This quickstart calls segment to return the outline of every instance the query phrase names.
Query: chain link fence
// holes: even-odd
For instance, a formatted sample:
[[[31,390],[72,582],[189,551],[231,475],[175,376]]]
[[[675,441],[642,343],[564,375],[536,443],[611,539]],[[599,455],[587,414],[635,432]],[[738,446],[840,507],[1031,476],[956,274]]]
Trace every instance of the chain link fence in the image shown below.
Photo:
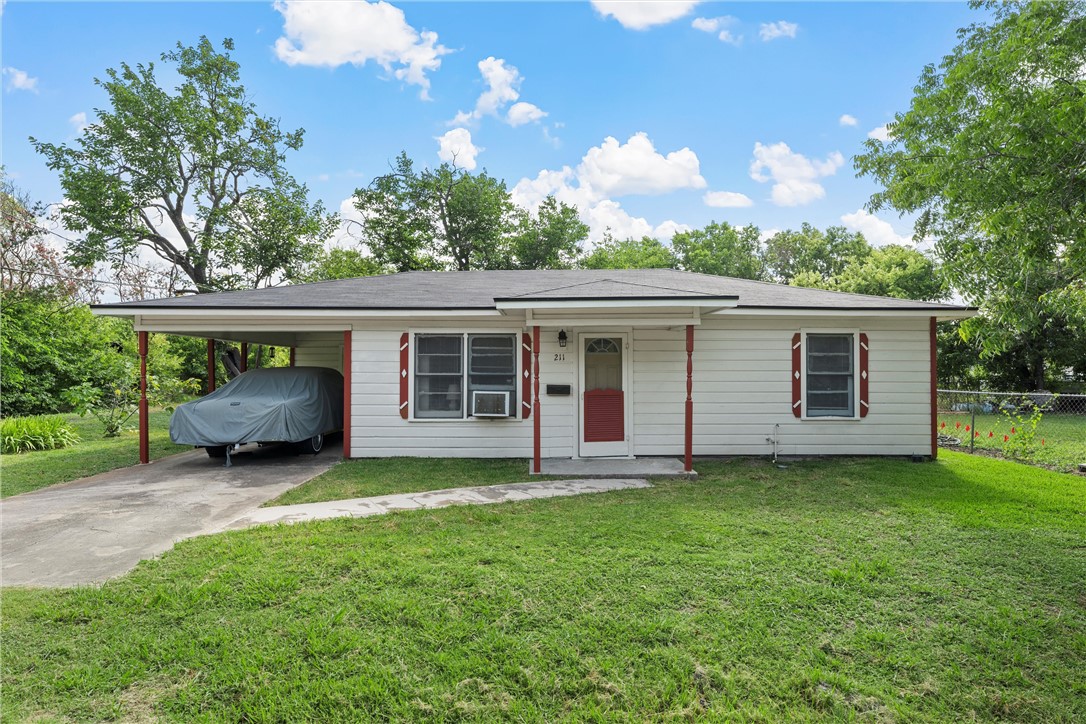
[[[1038,392],[1030,393],[1002,393],[973,390],[940,390],[937,397],[938,408],[937,425],[940,445],[982,454],[996,454],[1071,472],[1079,471],[1079,465],[1086,465],[1086,395]]]

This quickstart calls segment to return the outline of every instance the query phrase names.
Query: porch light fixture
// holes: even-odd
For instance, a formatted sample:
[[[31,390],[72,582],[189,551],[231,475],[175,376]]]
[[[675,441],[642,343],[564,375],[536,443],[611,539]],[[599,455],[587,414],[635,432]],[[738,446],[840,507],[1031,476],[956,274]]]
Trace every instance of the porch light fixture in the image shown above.
[[[566,331],[563,328],[558,335],[558,343],[560,348],[565,348],[567,344],[567,339],[568,339]]]

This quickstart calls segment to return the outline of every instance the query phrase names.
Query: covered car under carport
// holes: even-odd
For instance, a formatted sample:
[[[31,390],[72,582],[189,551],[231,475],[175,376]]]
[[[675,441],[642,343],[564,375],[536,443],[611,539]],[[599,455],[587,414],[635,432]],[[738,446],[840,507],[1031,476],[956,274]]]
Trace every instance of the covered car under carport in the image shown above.
[[[217,356],[222,343],[241,345],[242,372],[247,356],[247,345],[254,344],[290,348],[291,365],[329,367],[342,373],[344,378],[343,409],[350,411],[351,367],[351,325],[345,313],[343,323],[329,318],[328,309],[318,316],[304,310],[245,308],[199,308],[198,313],[175,306],[177,299],[160,301],[157,306],[155,301],[94,305],[95,314],[130,318],[138,337],[138,351],[140,363],[139,440],[140,463],[149,463],[149,444],[147,382],[148,334],[158,333],[207,339],[208,393],[216,389]],[[350,415],[345,413],[343,455],[350,457]],[[246,295],[246,291],[231,294]]]

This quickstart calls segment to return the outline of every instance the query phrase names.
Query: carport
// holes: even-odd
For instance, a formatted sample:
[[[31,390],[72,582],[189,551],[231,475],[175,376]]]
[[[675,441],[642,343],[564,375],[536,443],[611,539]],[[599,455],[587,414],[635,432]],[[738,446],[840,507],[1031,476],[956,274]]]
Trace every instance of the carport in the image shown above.
[[[238,344],[241,348],[241,370],[245,371],[248,344],[290,348],[290,365],[331,367],[340,371],[344,378],[344,411],[350,411],[351,381],[351,317],[357,318],[358,311],[321,309],[318,317],[312,309],[262,308],[201,307],[195,315],[193,309],[178,308],[174,299],[157,305],[154,301],[130,303],[94,305],[95,314],[130,318],[137,334],[140,369],[140,396],[138,418],[140,464],[149,463],[149,405],[147,397],[147,376],[148,334],[159,333],[207,339],[208,393],[216,389],[216,355],[219,341]],[[350,457],[350,412],[344,415],[343,456]],[[235,292],[223,296],[248,296],[251,292]]]

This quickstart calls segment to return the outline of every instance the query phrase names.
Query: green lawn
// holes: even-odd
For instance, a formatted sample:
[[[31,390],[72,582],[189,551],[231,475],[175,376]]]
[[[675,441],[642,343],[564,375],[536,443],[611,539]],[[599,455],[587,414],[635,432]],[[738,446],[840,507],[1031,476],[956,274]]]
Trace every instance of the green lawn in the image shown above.
[[[953,720],[1084,721],[1086,713],[1086,479],[999,460],[947,452],[933,465],[893,460],[800,461],[782,471],[763,461],[697,462],[698,481],[659,481],[653,489],[478,507],[462,507],[241,531],[190,540],[103,587],[72,590],[3,589],[1,634],[5,720],[167,719],[176,721],[681,719],[946,721]]]
[[[81,439],[76,445],[61,449],[0,456],[0,497],[5,497],[119,468],[138,464],[138,432],[130,431],[114,438],[103,438],[101,424],[91,416],[66,415],[65,419],[72,423]],[[149,420],[150,454],[153,460],[192,448],[172,444],[169,439],[168,426],[170,413],[163,411],[151,411]]]
[[[1086,463],[1086,416],[1046,414],[1038,424],[1033,449],[1024,456],[1025,461],[1049,466],[1063,471],[1075,471],[1079,463]],[[969,443],[970,436],[979,431],[979,436],[974,439],[976,448],[1004,451],[1009,446],[1002,438],[1007,435],[1013,448],[1013,438],[1018,432],[1012,432],[1012,427],[1019,431],[1022,427],[1001,414],[976,414],[976,430],[965,431],[966,426],[972,426],[969,412],[949,412],[941,411],[938,416],[939,432],[960,438],[966,447]]]
[[[378,458],[344,461],[316,478],[283,494],[265,505],[272,506],[366,497],[405,492],[419,492],[451,488],[544,480],[552,478],[529,475],[529,463],[522,459],[505,460],[487,459]]]

